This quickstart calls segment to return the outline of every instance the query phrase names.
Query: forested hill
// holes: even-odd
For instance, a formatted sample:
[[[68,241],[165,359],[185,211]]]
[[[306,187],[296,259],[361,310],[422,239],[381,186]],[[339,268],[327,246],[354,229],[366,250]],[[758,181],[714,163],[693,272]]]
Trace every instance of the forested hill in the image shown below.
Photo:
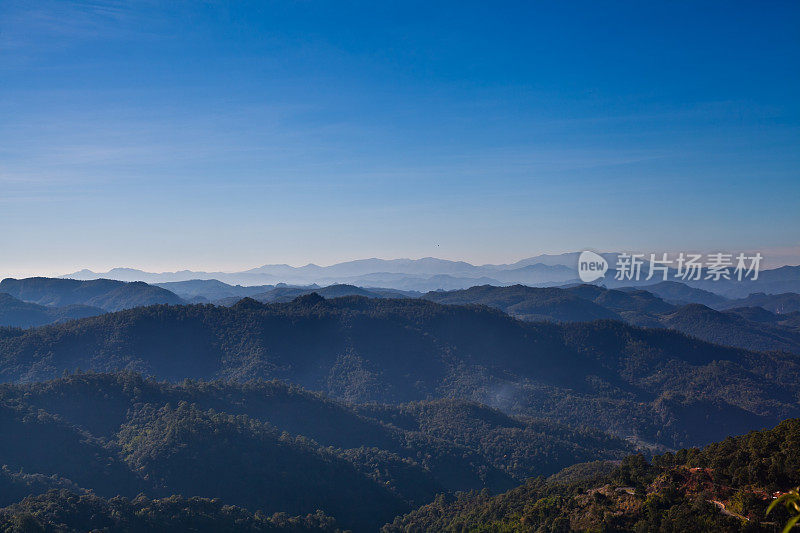
[[[180,304],[184,301],[173,293],[163,288],[141,282],[126,282],[104,279],[84,281],[69,279],[36,277],[21,279],[7,278],[0,281],[0,293],[7,293],[17,299],[45,306],[58,307],[73,305],[87,305],[109,311],[114,311],[156,304]]]
[[[44,325],[56,322],[61,322],[73,319],[89,317],[104,313],[105,311],[99,308],[83,305],[70,305],[62,307],[49,307],[21,301],[6,293],[0,292],[0,325],[14,327],[20,327],[24,328]]]
[[[702,449],[690,449],[655,457],[650,464],[641,456],[628,457],[619,467],[609,469],[605,463],[577,465],[547,480],[534,479],[525,485],[497,496],[474,492],[450,501],[442,497],[385,527],[384,533],[415,531],[472,531],[476,532],[557,531],[610,531],[629,532],[652,531],[689,532],[778,532],[789,519],[788,513],[780,507],[767,517],[766,510],[776,492],[784,492],[800,484],[800,419],[785,420],[775,428],[725,440]]]
[[[487,285],[454,291],[438,291],[425,294],[423,298],[439,303],[450,304],[480,304],[496,308],[525,321],[585,322],[605,318],[619,320],[638,326],[667,328],[711,342],[750,350],[765,351],[779,350],[800,354],[800,331],[792,321],[793,302],[797,295],[751,295],[750,299],[733,301],[720,297],[716,302],[704,291],[673,282],[664,282],[651,287],[611,289],[586,284],[560,288],[541,288],[518,285],[502,287]],[[698,302],[675,305],[649,292],[651,288],[668,296],[690,298]],[[758,305],[757,309],[763,312],[760,316],[741,311],[740,306]],[[707,307],[708,304],[731,310],[723,312]],[[778,315],[768,310],[783,311]]]
[[[276,513],[268,517],[259,511],[254,513],[240,507],[224,504],[218,499],[173,496],[165,498],[153,499],[140,495],[133,499],[118,497],[108,499],[99,497],[89,492],[80,494],[63,489],[58,491],[54,489],[46,493],[33,495],[19,502],[0,509],[0,530],[12,532],[33,532],[84,533],[88,531],[122,531],[130,533],[173,533],[182,531],[216,533],[248,532],[253,533],[341,533],[342,529],[336,526],[336,520],[320,512],[303,516],[290,516],[285,513]]]
[[[128,369],[175,381],[185,378],[278,378],[346,400],[396,403],[442,397],[456,397],[481,402],[513,413],[547,418],[575,425],[586,425],[670,446],[697,444],[771,424],[798,413],[800,367],[794,355],[751,352],[712,345],[670,331],[643,329],[611,321],[576,324],[525,323],[488,308],[441,305],[416,299],[388,300],[350,297],[327,300],[312,293],[290,303],[266,305],[247,299],[230,308],[210,306],[149,306],[26,331],[8,330],[0,332],[0,378],[4,381],[46,380],[76,369],[103,371]]]
[[[764,517],[773,494],[800,485],[800,419],[788,419],[774,428],[724,440],[699,449],[686,449],[647,460],[639,454],[620,459],[631,448],[605,434],[524,418],[513,418],[481,405],[455,401],[420,402],[396,406],[381,405],[349,406],[283,383],[261,381],[166,384],[129,373],[73,375],[43,383],[0,386],[0,425],[8,438],[0,439],[0,531],[340,531],[377,531],[385,523],[384,532],[419,531],[733,531],[775,531],[789,518],[783,510]],[[589,461],[555,471],[577,460]]]
[[[47,503],[83,509],[97,506],[96,514],[111,522],[115,511],[133,520],[137,510],[157,506],[146,500],[104,502],[87,496],[88,489],[105,499],[120,496],[132,498],[141,493],[150,498],[171,496],[215,498],[251,511],[303,515],[321,510],[343,527],[372,532],[393,517],[432,500],[437,494],[484,488],[497,492],[512,488],[532,476],[551,474],[577,461],[620,458],[633,450],[628,444],[598,431],[579,430],[540,420],[513,418],[486,407],[459,401],[433,401],[409,405],[365,407],[363,411],[279,382],[165,384],[126,373],[109,375],[81,374],[37,384],[0,386],[0,423],[4,438],[0,439],[0,508],[49,490],[68,491],[75,496],[60,494],[43,496],[8,512],[37,511],[46,514]],[[214,502],[188,501],[186,513],[222,513]],[[230,509],[247,523],[259,518]]]

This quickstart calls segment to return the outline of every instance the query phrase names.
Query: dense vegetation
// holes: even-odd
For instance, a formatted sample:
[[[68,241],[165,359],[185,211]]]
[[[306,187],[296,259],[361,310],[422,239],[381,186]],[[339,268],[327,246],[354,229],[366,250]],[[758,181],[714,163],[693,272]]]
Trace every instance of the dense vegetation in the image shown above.
[[[776,294],[754,293],[745,298],[728,302],[719,308],[726,309],[740,307],[761,307],[771,312],[778,314],[787,314],[800,311],[800,294],[789,292],[788,293]]]
[[[529,321],[584,322],[604,318],[624,321],[637,326],[668,328],[717,344],[759,351],[785,351],[800,354],[800,328],[784,319],[793,311],[799,296],[794,294],[772,295],[754,295],[744,300],[729,300],[713,294],[678,283],[664,282],[644,289],[626,288],[612,290],[593,285],[580,285],[568,288],[537,288],[518,285],[508,287],[482,286],[456,291],[427,293],[424,298],[440,303],[455,304],[480,304],[499,309],[520,319]],[[654,294],[650,289],[672,297],[672,304]],[[708,307],[705,303],[729,310],[722,312]],[[743,311],[741,307],[748,307],[750,311]]]
[[[6,293],[0,293],[0,326],[24,328],[39,326],[59,322],[98,315],[106,312],[99,308],[83,305],[70,305],[62,307],[49,307],[19,300]]]
[[[771,494],[800,484],[800,421],[791,419],[774,428],[695,449],[659,455],[650,462],[630,453],[702,444],[800,415],[800,360],[786,352],[749,351],[712,344],[668,330],[638,327],[629,324],[664,325],[733,345],[792,347],[792,314],[777,315],[759,306],[716,311],[698,304],[677,307],[644,290],[612,290],[584,285],[565,289],[482,287],[430,296],[464,305],[444,305],[417,298],[385,299],[379,293],[328,299],[312,292],[285,303],[266,304],[247,298],[229,307],[206,305],[161,305],[142,307],[28,330],[0,328],[0,427],[5,438],[0,439],[0,531],[150,530],[375,531],[385,524],[388,531],[514,531],[519,530],[722,531],[775,529],[763,518]],[[506,310],[536,322],[521,321],[471,300]],[[289,298],[290,289],[278,286],[275,299]]]
[[[685,305],[695,303],[704,305],[709,307],[716,308],[729,302],[733,301],[718,294],[702,289],[691,287],[684,283],[672,281],[663,281],[653,284],[646,285],[638,288],[620,288],[619,290],[627,291],[630,290],[645,290],[657,296],[667,302],[674,305]]]
[[[785,511],[779,510],[767,517],[765,513],[775,491],[786,491],[800,483],[800,420],[793,418],[770,430],[755,432],[698,449],[690,449],[655,457],[651,464],[641,456],[631,456],[610,472],[593,463],[577,474],[533,479],[524,485],[498,496],[492,496],[485,492],[472,492],[451,500],[440,496],[432,503],[396,520],[384,528],[384,532],[417,531],[566,531],[573,530],[645,532],[652,531],[696,532],[779,531],[788,516]]]
[[[163,383],[132,374],[97,374],[87,372],[42,383],[0,386],[0,426],[9,437],[0,440],[0,531],[181,531],[333,531],[340,528],[374,532],[384,523],[384,531],[566,531],[570,529],[628,531],[776,531],[789,515],[782,508],[764,517],[773,494],[800,485],[800,419],[789,419],[769,430],[757,431],[706,446],[662,454],[649,461],[639,454],[614,462],[632,449],[608,435],[525,418],[514,418],[480,405],[449,400],[398,405],[346,405],[277,381]],[[606,458],[569,466],[577,460]]]
[[[263,292],[253,295],[252,298],[263,303],[284,302],[289,302],[300,296],[316,293],[325,298],[334,298],[346,296],[362,296],[370,298],[401,298],[409,294],[405,291],[390,289],[370,288],[368,289],[352,285],[342,284],[336,284],[325,287],[315,287],[311,288],[301,287],[283,287],[279,286]]]
[[[485,404],[516,414],[545,418],[576,426],[589,426],[628,437],[673,446],[694,445],[769,425],[799,413],[797,401],[800,363],[790,354],[747,352],[704,343],[673,332],[638,328],[611,321],[563,324],[521,322],[488,308],[440,305],[417,299],[392,300],[351,297],[328,300],[312,294],[289,303],[266,305],[247,299],[230,308],[210,306],[156,306],[134,309],[26,331],[0,330],[0,379],[7,381],[44,380],[78,369],[101,371],[131,370],[175,381],[190,378],[278,378],[349,401],[394,403],[456,397]]]
[[[800,294],[800,266],[792,266],[788,265],[773,269],[761,270],[757,280],[748,279],[740,281],[735,278],[729,280],[723,279],[716,280],[712,279],[704,279],[688,281],[684,283],[692,288],[714,293],[729,299],[742,299],[753,293],[764,293],[768,295],[777,295],[787,293]],[[605,286],[617,288],[633,285],[646,290],[653,282],[642,279],[635,283],[628,280],[615,280],[615,270],[610,268],[602,282]],[[692,298],[687,303],[697,303],[710,304]]]
[[[225,505],[218,500],[203,498],[184,498],[179,496],[157,499],[150,499],[142,495],[131,500],[123,497],[105,499],[90,493],[77,493],[65,490],[53,491],[29,497],[16,504],[0,509],[0,531],[27,533],[50,531],[64,532],[107,531],[123,531],[137,533],[188,531],[213,533],[234,532],[281,532],[292,533],[340,531],[334,520],[320,512],[303,516],[290,516],[284,513],[278,513],[268,516],[258,511],[253,513],[236,506]]]
[[[396,518],[382,528],[384,532],[463,531],[662,531],[687,532],[778,531],[790,515],[780,507],[768,516],[765,510],[774,497],[800,484],[800,419],[789,419],[774,428],[724,440],[699,449],[686,449],[654,457],[650,462],[640,455],[629,456],[620,462],[598,461],[574,465],[552,476],[532,478],[519,487],[493,497],[488,489],[436,496],[424,506]],[[9,494],[9,487],[29,491],[31,496],[0,508],[0,530],[15,531],[336,531],[341,523],[321,510],[293,516],[284,512],[267,512],[230,504],[226,498],[139,495],[132,498],[97,495],[62,478],[20,473],[0,468],[0,494]],[[228,456],[240,458],[233,462],[209,465],[213,472],[194,474],[201,484],[184,487],[190,492],[214,491],[213,478],[227,467],[244,476],[253,493],[248,497],[274,501],[259,495],[265,482],[260,477],[275,459],[251,456],[265,453],[259,445],[247,450],[251,437],[267,426],[246,418],[201,411],[187,404],[161,409],[159,419],[169,418],[170,431],[149,427],[155,435],[130,442],[144,454],[135,453],[135,464],[159,462],[165,454],[159,448],[184,438],[190,449],[173,449],[179,455],[161,467],[159,480],[164,481],[163,472],[175,476],[190,455],[200,461],[215,460],[220,447],[234,446]],[[291,477],[302,478],[318,471],[319,464],[290,464]],[[205,428],[213,419],[222,420],[212,441],[202,436]],[[426,407],[415,404],[397,415],[399,421]],[[367,524],[355,524],[356,529],[377,530],[380,520]],[[76,376],[53,384],[60,388],[88,376]],[[340,489],[346,494],[355,488],[343,476]],[[274,453],[272,439],[261,442]],[[348,500],[348,506],[359,507],[361,500]],[[374,516],[374,509],[361,509],[361,513]],[[202,435],[196,443],[186,435]],[[284,492],[272,492],[272,497],[283,498]],[[118,376],[119,380],[135,380],[133,376]],[[299,440],[282,437],[284,444]],[[184,410],[188,416],[171,417]],[[200,449],[210,444],[215,452]],[[294,495],[295,506],[303,497]],[[244,471],[252,465],[256,472]],[[298,449],[308,449],[305,442]]]
[[[73,305],[84,305],[98,308],[108,311],[114,311],[156,304],[178,304],[185,303],[178,296],[163,288],[141,282],[125,282],[103,279],[84,281],[69,279],[36,277],[32,278],[20,279],[7,278],[0,281],[0,293],[7,293],[19,300],[46,306],[59,307]]]
[[[362,531],[373,530],[397,515],[432,500],[436,494],[486,488],[496,492],[506,490],[535,475],[547,475],[573,463],[593,458],[620,458],[633,449],[626,443],[597,431],[577,430],[544,421],[511,418],[495,410],[465,402],[439,401],[396,406],[348,406],[279,382],[254,381],[246,383],[190,382],[173,385],[130,374],[87,374],[69,376],[44,383],[0,386],[0,426],[8,437],[0,440],[0,506],[13,504],[28,495],[63,489],[80,495],[89,489],[102,498],[146,496],[159,499],[172,495],[213,498],[254,511],[303,515],[322,510],[342,526]]]
[[[190,303],[214,303],[222,299],[231,298],[239,299],[270,290],[275,285],[259,285],[253,286],[231,285],[215,279],[196,279],[194,280],[153,283],[151,284],[168,290]]]
[[[763,351],[780,350],[800,354],[800,330],[790,327],[782,327],[779,315],[775,315],[763,309],[755,308],[736,308],[726,312],[720,312],[698,304],[690,304],[660,317],[660,325],[715,343]]]
[[[617,313],[568,290],[559,288],[537,288],[520,285],[508,287],[500,287],[489,285],[484,285],[456,291],[438,291],[426,293],[423,298],[439,303],[459,305],[478,304],[493,307],[518,318],[531,321],[544,320],[559,322],[590,321],[600,319],[622,319]]]
[[[644,288],[624,287],[612,291],[592,284],[560,288],[539,288],[517,285],[506,287],[485,285],[463,290],[430,292],[420,297],[439,303],[463,305],[476,304],[491,306],[525,321],[583,322],[604,319],[621,320],[637,326],[669,328],[715,343],[752,350],[800,352],[800,327],[790,314],[800,312],[798,294],[751,294],[747,299],[733,300],[677,282],[661,282]],[[369,298],[417,298],[421,294],[391,289],[366,288],[341,284],[324,287],[262,286],[247,287],[233,286],[214,280],[193,280],[152,285],[105,280],[80,281],[67,279],[30,278],[22,280],[7,279],[0,282],[0,293],[4,288],[15,296],[0,294],[0,326],[30,327],[150,304],[209,303],[232,306],[245,296],[263,303],[285,303],[315,293],[326,298],[361,296]],[[181,294],[169,292],[170,287]]]

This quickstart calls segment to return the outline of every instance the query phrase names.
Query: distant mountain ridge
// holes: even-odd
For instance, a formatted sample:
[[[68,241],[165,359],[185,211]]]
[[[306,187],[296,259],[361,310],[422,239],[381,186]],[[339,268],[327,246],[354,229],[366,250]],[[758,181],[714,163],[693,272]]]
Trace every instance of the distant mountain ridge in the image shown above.
[[[505,285],[522,284],[534,286],[554,286],[579,282],[577,267],[579,252],[572,252],[556,255],[539,255],[508,264],[494,264],[474,265],[464,261],[455,261],[429,257],[418,259],[363,259],[323,266],[312,264],[296,267],[284,264],[270,264],[238,272],[220,272],[184,271],[156,273],[127,268],[116,268],[104,273],[82,270],[61,277],[85,280],[103,278],[125,281],[141,281],[158,284],[196,280],[217,280],[233,286],[272,285],[283,283],[294,285],[317,285],[347,284],[365,287],[381,287],[412,291],[450,290],[463,289],[479,285]],[[687,286],[732,298],[742,298],[757,292],[773,293],[800,292],[800,266],[786,266],[761,272],[757,281],[721,280],[717,282],[703,279],[683,282]],[[610,266],[604,278],[595,283],[614,288],[634,285],[640,287],[659,284],[659,279],[646,280],[647,267],[642,268],[643,276],[639,281],[614,279],[618,252],[601,253]],[[669,283],[677,281],[671,275]]]
[[[620,320],[639,326],[667,328],[718,344],[760,351],[780,350],[800,354],[800,331],[791,320],[791,314],[784,316],[773,313],[762,307],[743,307],[748,303],[753,305],[757,302],[766,306],[792,310],[796,295],[756,295],[744,300],[728,300],[717,296],[721,311],[699,303],[689,303],[685,305],[674,305],[641,288],[608,289],[593,285],[586,284],[560,288],[538,288],[519,285],[504,287],[484,286],[455,291],[434,291],[421,297],[439,303],[455,305],[479,304],[495,308],[525,321],[588,322],[600,319]],[[685,287],[685,290],[661,286],[661,292],[706,301],[711,297],[705,291]]]
[[[281,264],[263,266],[239,272],[200,272],[186,271],[154,273],[128,268],[116,268],[104,273],[96,273],[89,270],[83,270],[60,277],[84,280],[103,278],[159,284],[200,280],[217,280],[232,285],[275,285],[279,283],[305,285],[314,283],[322,285],[349,284],[368,287],[376,286],[408,290],[456,289],[482,284],[527,283],[557,284],[577,280],[577,272],[566,264],[543,264],[526,260],[509,265],[487,265],[477,266],[461,261],[453,261],[433,258],[384,260],[375,258],[345,262],[324,267],[313,264],[297,267]]]
[[[110,280],[81,281],[53,278],[31,278],[23,280],[6,279],[0,285],[18,296],[0,302],[0,325],[30,327],[117,310],[154,304],[207,303],[231,306],[246,296],[262,303],[282,303],[315,292],[323,297],[362,296],[369,298],[422,298],[441,303],[461,305],[478,304],[494,307],[526,321],[582,322],[604,319],[621,320],[638,326],[671,328],[716,343],[754,350],[782,350],[800,354],[800,328],[790,315],[800,308],[800,295],[789,293],[776,295],[754,294],[744,299],[734,300],[676,282],[661,282],[653,285],[607,289],[598,285],[578,284],[559,287],[501,286],[486,284],[461,290],[421,292],[384,288],[367,288],[348,284],[295,286],[284,285],[232,286],[216,280],[195,280],[163,283],[156,287],[140,282],[122,282]],[[69,311],[57,311],[66,306],[88,306],[87,309],[74,308]],[[663,294],[667,300],[661,298],[654,293]],[[173,288],[177,294],[165,289]]]
[[[255,295],[273,289],[274,285],[255,285],[251,286],[231,285],[215,279],[192,279],[192,280],[157,283],[152,284],[170,291],[189,302],[196,303],[208,303],[229,298],[234,298],[238,299]]]
[[[727,298],[712,292],[692,287],[683,283],[672,281],[663,281],[655,284],[638,287],[623,287],[619,289],[624,291],[639,290],[645,290],[660,297],[666,302],[677,305],[684,305],[692,303],[699,303],[711,307],[723,305],[729,301]]]
[[[7,293],[19,300],[45,306],[58,307],[72,305],[83,305],[95,307],[108,311],[114,311],[156,304],[178,304],[185,303],[181,298],[166,289],[141,282],[124,282],[106,279],[89,280],[85,281],[68,279],[35,277],[22,279],[6,278],[0,282],[0,293]]]
[[[6,293],[0,292],[0,326],[5,326],[25,328],[39,326],[62,321],[93,316],[105,313],[103,309],[86,305],[73,304],[61,307],[49,307],[22,301]]]
[[[800,294],[794,293],[772,294],[758,293],[754,293],[743,299],[729,301],[719,306],[720,309],[731,309],[741,307],[761,307],[771,312],[778,314],[787,314],[800,311]]]

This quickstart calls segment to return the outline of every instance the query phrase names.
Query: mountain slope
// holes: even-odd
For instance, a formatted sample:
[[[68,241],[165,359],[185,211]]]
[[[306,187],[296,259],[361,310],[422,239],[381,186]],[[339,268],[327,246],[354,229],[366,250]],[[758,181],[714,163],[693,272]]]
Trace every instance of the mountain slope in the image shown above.
[[[280,302],[279,303],[289,302],[300,296],[315,293],[325,298],[335,298],[345,296],[361,296],[371,298],[400,298],[405,297],[403,291],[386,289],[370,289],[344,284],[336,284],[325,287],[276,287],[271,290],[254,294],[252,298],[258,301],[266,303]]]
[[[463,290],[444,292],[439,291],[426,293],[421,298],[439,303],[459,305],[474,304],[487,305],[524,320],[544,320],[564,322],[590,321],[600,319],[621,319],[619,315],[612,311],[562,289],[556,288],[536,288],[519,285],[508,287],[500,287],[489,285],[482,285]]]
[[[725,314],[734,315],[750,321],[766,324],[779,324],[786,318],[791,316],[792,314],[781,316],[766,310],[762,307],[736,307],[724,311]]]
[[[139,496],[132,500],[125,498],[104,499],[90,493],[81,494],[66,490],[54,490],[46,494],[32,496],[19,503],[0,509],[0,527],[5,531],[57,531],[61,533],[83,533],[87,531],[111,531],[172,533],[178,531],[236,532],[240,531],[302,533],[308,532],[333,533],[341,531],[336,525],[336,521],[320,512],[300,517],[291,517],[282,513],[267,517],[262,513],[253,513],[236,506],[226,505],[219,501],[206,498],[185,498],[177,496],[155,499]]]
[[[184,302],[178,296],[165,289],[140,282],[129,283],[104,279],[85,281],[51,278],[34,278],[18,279],[8,278],[0,281],[0,292],[5,292],[20,300],[47,306],[85,305],[100,308],[106,311],[114,311],[155,304],[180,304]]]
[[[441,498],[383,527],[384,533],[411,531],[619,531],[624,532],[649,531],[722,532],[750,531],[773,532],[789,519],[781,507],[767,518],[766,513],[773,491],[786,491],[800,484],[800,419],[785,421],[774,428],[741,436],[710,445],[702,450],[692,449],[655,457],[651,465],[640,456],[629,457],[610,472],[593,464],[576,477],[575,472],[546,481],[538,479],[498,496],[474,493],[462,495],[452,501]]]
[[[245,287],[240,285],[230,285],[214,279],[205,280],[195,279],[195,280],[155,283],[154,285],[170,291],[182,298],[188,301],[203,300],[206,302],[212,302],[226,298],[235,298],[239,299],[270,290],[275,287],[268,285],[249,286]]]
[[[512,481],[498,473],[505,470],[520,481],[534,475],[546,475],[585,457],[614,457],[630,447],[602,432],[571,429],[559,424],[528,418],[512,418],[488,407],[458,400],[439,400],[397,406],[387,405],[346,406],[321,396],[276,381],[242,384],[214,382],[197,384],[169,385],[130,374],[81,374],[40,384],[0,386],[0,397],[43,410],[100,438],[110,438],[119,431],[137,405],[176,405],[186,401],[201,409],[247,416],[296,435],[303,435],[323,445],[343,449],[364,447],[381,449],[408,459],[426,457],[419,463],[437,479],[437,489],[456,490],[486,486],[496,489]],[[507,445],[530,450],[525,464],[512,467],[512,459],[498,460]],[[463,421],[458,431],[470,432],[481,444],[452,436],[455,419]],[[446,470],[462,480],[451,486],[437,476]],[[521,431],[501,442],[491,436],[507,430]],[[454,463],[451,457],[463,457],[463,463]],[[493,472],[489,462],[497,465],[498,470]]]
[[[173,495],[212,497],[253,510],[310,513],[319,508],[357,530],[372,530],[395,515],[432,500],[436,494],[473,489],[507,490],[532,475],[546,475],[586,458],[617,458],[632,450],[630,446],[601,432],[573,429],[539,420],[512,418],[487,407],[461,401],[424,402],[407,406],[363,406],[363,411],[279,382],[251,381],[245,384],[216,382],[172,385],[130,374],[75,374],[45,383],[0,386],[0,422],[7,431],[0,447],[0,507],[29,495],[64,488],[80,493],[90,489],[105,497],[143,493],[151,497]],[[470,438],[454,437],[453,430]]]
[[[760,323],[731,312],[727,313],[719,312],[699,304],[692,304],[677,309],[672,313],[663,316],[660,321],[663,326],[716,343],[739,346],[745,346],[751,349],[764,351],[777,350],[800,353],[800,333],[768,324]]]
[[[736,300],[732,300],[718,307],[720,309],[730,309],[740,307],[761,307],[773,313],[780,314],[788,314],[800,311],[800,294],[794,293],[773,294],[755,293],[745,298]]]
[[[671,281],[663,281],[658,283],[636,287],[623,287],[618,290],[625,291],[630,291],[643,290],[652,293],[669,303],[676,305],[684,305],[692,303],[697,303],[705,305],[709,307],[715,307],[726,303],[728,299],[712,292],[692,287],[683,283]]]
[[[550,475],[571,464],[592,460],[625,448],[617,440],[602,432],[585,429],[578,430],[555,423],[524,417],[513,417],[483,405],[455,400],[439,400],[431,402],[415,402],[398,406],[376,405],[372,404],[359,407],[359,412],[408,431],[419,432],[447,442],[452,442],[477,450],[495,466],[508,472],[517,480],[523,481],[534,475]]]
[[[644,326],[658,326],[658,315],[674,310],[674,306],[651,293],[643,290],[619,290],[602,288],[595,285],[580,285],[564,289],[569,292],[591,301],[618,314],[624,320],[633,324]]]
[[[274,428],[246,417],[201,410],[185,402],[175,407],[167,405],[160,408],[148,407],[139,410],[119,431],[118,440],[125,462],[135,471],[154,484],[158,493],[220,498],[251,509],[261,509],[268,513],[279,512],[303,514],[322,509],[353,529],[363,531],[371,530],[407,507],[400,497],[378,482],[363,475],[354,465],[335,454],[327,454],[322,449],[282,435]]]
[[[71,305],[63,307],[48,307],[19,300],[6,293],[0,293],[0,326],[17,327],[26,328],[74,319],[89,317],[104,313],[104,309],[83,305]]]
[[[790,354],[748,352],[695,341],[673,331],[640,329],[615,322],[556,324],[520,322],[491,309],[440,305],[417,299],[392,300],[349,297],[330,300],[311,294],[287,304],[264,305],[247,299],[230,308],[207,306],[155,306],[114,313],[57,326],[47,326],[24,332],[0,332],[0,378],[6,382],[48,379],[77,368],[105,371],[120,369],[134,370],[173,380],[188,378],[280,378],[351,401],[376,401],[396,403],[440,397],[456,397],[480,402],[511,412],[560,420],[571,424],[592,426],[670,445],[708,441],[719,435],[761,427],[796,412],[800,365]],[[706,415],[710,423],[697,425],[689,422]]]
[[[105,447],[103,442],[74,426],[65,423],[49,413],[36,411],[22,402],[4,402],[0,403],[0,425],[3,429],[3,437],[0,441],[0,463],[14,471],[63,477],[83,487],[90,487],[100,495],[113,496],[120,494],[133,496],[145,487],[145,483],[129,470],[115,453]]]
[[[786,293],[800,293],[800,265],[796,266],[784,266],[774,269],[760,270],[756,281],[749,277],[739,280],[731,273],[731,279],[708,279],[707,271],[703,270],[700,275],[700,279],[684,280],[677,277],[675,270],[670,270],[668,279],[703,291],[710,292],[728,299],[744,298],[753,293],[779,294]],[[605,286],[611,288],[627,288],[633,286],[637,288],[646,290],[654,284],[652,280],[646,280],[648,270],[646,265],[642,267],[642,274],[639,280],[624,280],[616,279],[617,272],[614,265],[609,262],[609,269],[600,281]]]
[[[503,287],[489,286],[474,287],[466,290],[426,293],[422,298],[442,303],[459,304],[481,304],[502,310],[522,320],[535,321],[584,322],[602,318],[613,318],[639,326],[669,328],[711,342],[751,350],[771,351],[780,350],[800,354],[800,338],[789,314],[783,320],[761,308],[762,313],[739,311],[723,314],[698,304],[677,307],[647,291],[635,288],[608,289],[595,285],[584,284],[558,288],[535,288],[520,286]],[[766,320],[770,314],[774,319]],[[792,300],[784,297],[783,302]],[[674,295],[676,289],[670,288]]]

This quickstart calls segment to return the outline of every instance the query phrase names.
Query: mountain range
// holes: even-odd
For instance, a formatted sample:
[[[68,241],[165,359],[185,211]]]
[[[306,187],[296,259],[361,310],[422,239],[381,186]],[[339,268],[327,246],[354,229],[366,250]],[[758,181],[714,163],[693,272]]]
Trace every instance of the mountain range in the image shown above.
[[[767,308],[791,311],[794,303],[800,296],[795,294],[773,295],[756,295],[740,300],[728,300],[718,296],[712,298],[704,291],[687,287],[680,291],[671,286],[660,285],[659,292],[682,296],[677,304],[672,304],[650,292],[636,288],[606,289],[598,286],[586,284],[562,288],[537,288],[518,285],[507,287],[483,286],[457,291],[438,291],[425,294],[421,298],[445,304],[478,304],[496,308],[525,321],[586,322],[602,319],[618,320],[639,326],[669,328],[713,343],[760,351],[778,350],[800,354],[800,330],[797,326],[799,312],[781,314],[770,312]],[[708,301],[712,299],[720,311],[699,303],[681,304],[685,301]],[[765,307],[752,306],[758,302]]]
[[[169,282],[156,286],[140,282],[33,278],[0,282],[0,317],[28,317],[30,327],[52,319],[53,324],[25,329],[0,328],[0,426],[9,438],[0,439],[0,528],[16,531],[161,530],[234,531],[436,531],[461,527],[521,529],[701,530],[706,531],[766,530],[764,496],[794,486],[800,425],[789,418],[800,416],[800,312],[795,310],[797,294],[753,294],[737,300],[673,282],[615,288],[573,283],[559,287],[485,286],[426,293],[340,284],[232,286],[213,279]],[[675,451],[779,424],[776,428],[704,448]]]
[[[116,268],[104,273],[96,273],[89,270],[82,270],[61,277],[80,280],[101,279],[114,279],[122,281],[142,281],[150,283],[164,283],[197,280],[218,280],[229,284],[246,286],[283,283],[298,285],[317,284],[321,285],[346,284],[387,287],[405,290],[428,290],[461,288],[482,283],[500,284],[507,283],[562,283],[577,280],[576,270],[560,263],[549,264],[537,263],[525,260],[509,265],[489,265],[477,266],[461,261],[452,261],[433,258],[424,258],[419,260],[401,259],[388,260],[376,259],[356,260],[324,267],[312,264],[296,268],[283,264],[263,266],[239,272],[206,272],[186,271],[153,273],[127,268]],[[566,256],[562,261],[569,262],[571,256]]]
[[[109,280],[82,281],[44,278],[29,278],[21,280],[7,279],[0,283],[0,288],[34,301],[24,302],[6,293],[0,293],[0,325],[29,327],[100,314],[104,312],[160,303],[172,304],[213,302],[218,305],[235,305],[245,294],[262,303],[286,303],[300,296],[315,293],[323,297],[360,296],[371,298],[420,298],[447,304],[478,304],[496,308],[525,321],[584,322],[601,319],[621,320],[637,326],[670,328],[715,343],[753,350],[778,350],[800,353],[800,312],[796,311],[800,297],[793,293],[774,295],[754,294],[744,299],[734,300],[674,282],[662,282],[645,288],[625,287],[610,289],[588,284],[543,288],[523,286],[478,286],[463,290],[422,293],[382,288],[366,288],[349,285],[313,286],[231,286],[215,280],[195,280],[151,286],[142,282],[121,282]],[[51,302],[47,307],[33,302]],[[65,307],[52,304],[69,303]]]
[[[75,319],[98,315],[107,312],[102,309],[86,305],[74,304],[61,307],[45,306],[19,300],[8,294],[0,292],[0,326],[4,326],[24,328],[33,327]]]
[[[187,271],[153,273],[127,268],[116,268],[104,273],[82,270],[61,277],[83,280],[106,278],[124,281],[142,281],[150,283],[164,283],[197,280],[217,280],[232,285],[275,285],[282,283],[293,285],[318,285],[347,284],[365,287],[379,287],[410,291],[453,290],[479,285],[507,285],[554,286],[579,282],[577,267],[579,252],[572,252],[558,255],[540,255],[508,264],[490,265],[475,265],[462,261],[453,261],[434,258],[385,260],[373,258],[340,263],[325,267],[312,264],[296,267],[283,264],[263,266],[239,272],[209,272]],[[758,280],[686,280],[686,285],[732,298],[741,298],[757,292],[772,293],[800,292],[800,266],[785,266],[776,269],[760,271]],[[646,281],[647,265],[642,270],[643,276],[639,281],[615,280],[617,253],[603,253],[610,268],[603,278],[595,283],[614,288],[631,285],[652,285],[658,283],[658,278]],[[675,280],[675,271],[670,270],[670,280]]]
[[[795,354],[776,352],[755,352],[707,343],[669,330],[641,328],[610,320],[585,323],[524,322],[487,307],[443,305],[420,299],[373,299],[355,296],[328,300],[312,293],[283,304],[263,304],[247,298],[230,307],[202,305],[142,307],[29,330],[0,330],[0,380],[15,382],[47,380],[78,369],[104,372],[130,370],[165,379],[280,379],[348,401],[398,403],[445,397],[476,401],[511,413],[595,427],[626,438],[669,446],[693,444],[777,422],[799,411],[794,399],[800,391],[800,365]]]
[[[45,306],[59,307],[73,305],[83,305],[99,308],[105,311],[113,311],[161,303],[176,304],[185,303],[182,299],[168,290],[141,282],[133,282],[127,283],[115,280],[103,279],[84,281],[65,279],[34,277],[23,279],[6,278],[0,281],[0,293],[5,293],[19,300]]]

